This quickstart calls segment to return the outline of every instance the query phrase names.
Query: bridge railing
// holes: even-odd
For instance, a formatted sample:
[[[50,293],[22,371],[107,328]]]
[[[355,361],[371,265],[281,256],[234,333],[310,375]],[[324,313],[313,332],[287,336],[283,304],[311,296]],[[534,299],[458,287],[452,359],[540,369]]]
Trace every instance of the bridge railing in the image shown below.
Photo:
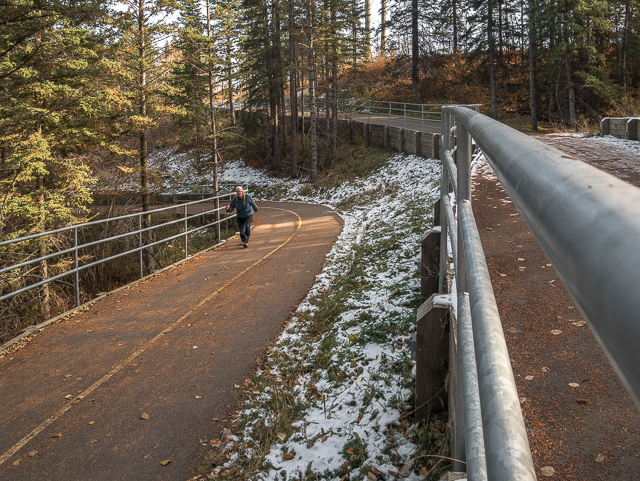
[[[489,274],[471,204],[470,164],[472,139],[481,150],[547,256],[608,355],[622,380],[637,402],[640,397],[640,296],[637,291],[640,284],[640,251],[636,245],[640,236],[640,190],[575,158],[566,155],[496,121],[467,108],[450,106],[442,109],[442,154],[440,292],[446,292],[447,234],[451,240],[456,276],[457,300],[457,378],[456,409],[456,436],[464,436],[464,442],[456,441],[456,458],[466,461],[468,480],[532,480],[536,478],[514,378]],[[450,200],[450,188],[455,196],[455,207]]]
[[[338,112],[347,117],[362,116],[367,117],[370,125],[373,117],[376,121],[382,117],[387,119],[390,126],[393,119],[404,119],[404,128],[407,129],[406,120],[420,121],[424,132],[424,122],[439,122],[441,118],[441,110],[446,104],[426,104],[353,98],[338,98],[337,103]],[[307,112],[309,104],[308,96],[303,95],[298,99],[297,106],[299,112]],[[316,107],[323,111],[326,104],[325,93],[321,93],[316,99]],[[478,112],[482,104],[461,104]],[[285,108],[289,108],[289,104],[287,99]]]
[[[80,273],[85,270],[128,255],[138,253],[139,273],[141,279],[145,274],[143,253],[156,246],[180,239],[184,241],[184,258],[189,257],[189,239],[199,232],[212,227],[216,228],[217,241],[220,242],[220,224],[236,216],[233,215],[221,217],[220,213],[225,209],[219,202],[233,198],[233,192],[171,206],[88,222],[0,242],[0,301],[6,301],[17,295],[53,282],[71,283],[61,280],[72,275],[76,306],[80,305]],[[128,240],[136,246],[106,257],[82,263],[87,249],[120,240]],[[29,271],[55,259],[66,266],[61,273],[30,282],[34,277]],[[79,232],[86,228],[92,228],[104,225],[104,230],[117,231],[117,234],[80,243]],[[147,234],[156,232],[170,226],[174,226],[181,232],[148,242],[144,242]],[[143,217],[149,215],[159,217],[172,216],[171,220],[144,227]],[[50,246],[44,249],[36,249],[35,253],[21,247],[34,241]],[[54,243],[51,236],[64,237],[63,243],[71,247],[59,249],[50,248]],[[194,219],[203,219],[202,225],[189,225]],[[215,220],[207,223],[204,220],[206,215],[213,215]],[[21,262],[9,261],[17,257],[22,257]],[[114,227],[108,229],[108,224]]]

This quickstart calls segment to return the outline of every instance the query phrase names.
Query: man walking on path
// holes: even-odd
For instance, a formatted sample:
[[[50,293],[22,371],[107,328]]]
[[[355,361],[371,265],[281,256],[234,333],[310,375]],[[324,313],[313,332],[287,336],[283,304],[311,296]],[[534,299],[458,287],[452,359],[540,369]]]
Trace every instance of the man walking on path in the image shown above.
[[[239,185],[236,189],[236,196],[226,208],[226,212],[231,212],[237,208],[237,219],[239,231],[243,247],[247,248],[250,237],[250,233],[254,211],[257,212],[258,208],[248,194],[245,194],[242,187]]]

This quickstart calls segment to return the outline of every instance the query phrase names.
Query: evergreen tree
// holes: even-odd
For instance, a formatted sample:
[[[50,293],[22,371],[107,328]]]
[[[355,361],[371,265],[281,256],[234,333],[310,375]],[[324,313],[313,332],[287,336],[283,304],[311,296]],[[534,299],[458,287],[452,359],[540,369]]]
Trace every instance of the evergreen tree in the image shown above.
[[[178,92],[171,91],[165,77],[170,67],[165,58],[163,47],[175,32],[174,26],[169,23],[169,17],[177,12],[179,6],[176,2],[163,0],[127,0],[122,2],[127,8],[126,12],[114,12],[115,24],[119,32],[116,53],[122,67],[123,76],[120,87],[130,99],[132,108],[126,113],[130,131],[138,139],[137,154],[140,171],[140,193],[142,208],[145,212],[151,209],[150,186],[150,175],[148,166],[149,144],[149,134],[157,125],[158,120],[162,117],[174,113],[181,113],[180,110],[163,102],[163,97],[174,95]],[[152,249],[148,248],[145,252],[145,268],[148,273],[154,271],[154,258]],[[143,228],[151,227],[151,215],[143,215]],[[151,243],[154,237],[151,230],[145,232],[145,243]]]

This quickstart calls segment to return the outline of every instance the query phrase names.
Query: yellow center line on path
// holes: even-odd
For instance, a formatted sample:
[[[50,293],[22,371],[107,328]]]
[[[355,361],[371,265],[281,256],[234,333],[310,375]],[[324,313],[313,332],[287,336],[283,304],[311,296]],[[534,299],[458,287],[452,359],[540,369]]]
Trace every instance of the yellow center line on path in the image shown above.
[[[302,225],[302,218],[296,213],[286,209],[270,207],[264,207],[262,208],[284,211],[295,215],[298,219],[296,230],[280,245],[229,280],[169,326],[150,340],[142,347],[133,353],[122,362],[114,367],[105,375],[71,401],[52,416],[38,426],[6,452],[0,456],[0,466],[46,428],[53,423],[83,399],[94,391],[155,343],[161,337],[175,328],[198,308],[210,300],[235,281],[251,269],[259,264],[290,242]]]

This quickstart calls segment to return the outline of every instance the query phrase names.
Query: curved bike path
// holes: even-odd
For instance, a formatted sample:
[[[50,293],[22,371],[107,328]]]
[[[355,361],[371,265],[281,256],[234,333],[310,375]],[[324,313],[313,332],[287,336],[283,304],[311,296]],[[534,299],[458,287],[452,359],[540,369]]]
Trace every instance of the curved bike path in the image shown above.
[[[206,452],[206,440],[220,437],[226,417],[235,410],[244,383],[269,342],[274,340],[290,316],[309,291],[342,227],[341,219],[325,206],[301,204],[262,203],[254,219],[250,248],[243,250],[238,239],[231,239],[226,247],[207,252],[149,279],[113,293],[87,309],[39,332],[26,346],[0,360],[0,480],[169,480],[188,479]]]

